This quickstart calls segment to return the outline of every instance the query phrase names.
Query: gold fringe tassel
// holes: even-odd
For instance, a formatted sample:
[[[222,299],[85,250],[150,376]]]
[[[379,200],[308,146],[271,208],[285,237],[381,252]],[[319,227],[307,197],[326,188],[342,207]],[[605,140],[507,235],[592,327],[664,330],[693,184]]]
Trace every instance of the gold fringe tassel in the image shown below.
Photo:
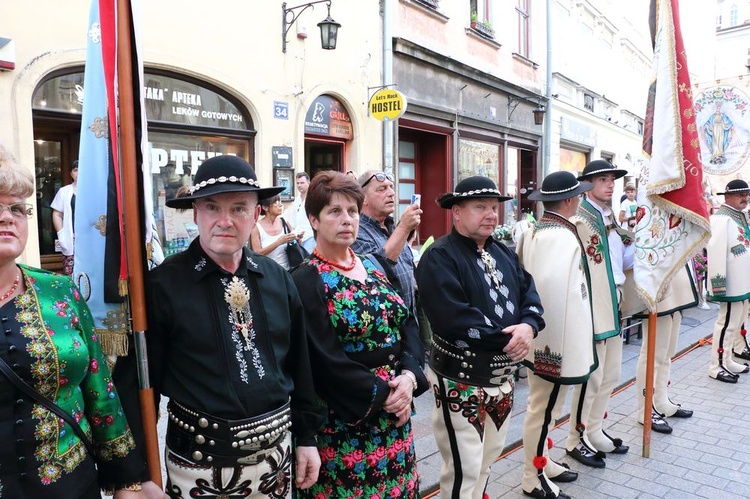
[[[120,357],[123,356],[127,356],[129,344],[128,334],[123,332],[122,333],[110,331],[105,329],[101,329],[97,331],[101,346],[104,353],[109,356],[112,355]]]
[[[127,279],[121,278],[122,279],[118,279],[118,287],[119,295],[123,297],[128,296],[128,284]]]

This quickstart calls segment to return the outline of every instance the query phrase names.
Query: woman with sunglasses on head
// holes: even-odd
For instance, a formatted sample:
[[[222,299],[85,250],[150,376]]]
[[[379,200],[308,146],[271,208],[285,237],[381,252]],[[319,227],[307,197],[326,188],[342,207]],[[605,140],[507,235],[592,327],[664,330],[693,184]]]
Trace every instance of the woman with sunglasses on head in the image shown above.
[[[271,198],[258,201],[261,208],[261,215],[264,215],[253,228],[250,239],[251,249],[260,254],[270,257],[285,269],[289,270],[290,266],[286,251],[286,245],[295,240],[300,243],[304,234],[303,232],[295,232],[294,228],[282,218],[283,208],[279,194]]]
[[[428,382],[419,365],[420,348],[418,337],[404,334],[409,311],[377,262],[365,256],[356,255],[350,247],[357,237],[360,210],[365,196],[355,179],[341,172],[319,172],[312,180],[307,195],[305,208],[316,236],[316,247],[310,257],[291,273],[302,299],[310,344],[310,357],[316,359],[312,367],[316,391],[328,408],[326,419],[318,431],[318,449],[321,459],[320,475],[316,484],[300,493],[300,497],[418,497],[418,479],[410,419],[412,398],[427,390]]]
[[[14,262],[24,251],[28,235],[28,219],[33,216],[32,206],[25,201],[34,191],[33,179],[28,172],[16,164],[12,156],[0,144],[0,323],[4,332],[0,337],[0,449],[0,493],[1,497],[28,498],[47,497],[79,499],[101,498],[100,487],[113,491],[116,499],[143,497],[141,481],[148,476],[141,460],[134,451],[135,445],[97,337],[90,311],[70,278]]]

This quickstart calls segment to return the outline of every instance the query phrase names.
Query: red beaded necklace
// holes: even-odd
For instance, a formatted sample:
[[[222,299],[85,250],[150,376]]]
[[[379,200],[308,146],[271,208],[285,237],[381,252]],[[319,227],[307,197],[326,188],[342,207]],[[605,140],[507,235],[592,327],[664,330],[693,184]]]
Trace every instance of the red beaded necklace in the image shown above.
[[[13,284],[9,290],[7,292],[0,296],[0,302],[2,302],[9,298],[16,290],[19,284],[20,280],[20,273],[17,273]]]
[[[347,249],[351,257],[351,265],[341,265],[326,258],[322,256],[316,247],[313,251],[314,255],[323,262],[334,267],[344,271],[350,271],[354,269],[356,265],[357,261],[354,251],[350,248]]]

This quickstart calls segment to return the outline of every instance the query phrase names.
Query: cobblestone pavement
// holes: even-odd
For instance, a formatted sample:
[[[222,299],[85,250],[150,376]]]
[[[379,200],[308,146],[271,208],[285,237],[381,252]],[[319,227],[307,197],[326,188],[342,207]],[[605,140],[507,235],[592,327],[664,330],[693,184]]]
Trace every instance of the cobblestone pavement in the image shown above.
[[[669,420],[675,431],[670,435],[652,433],[649,459],[642,457],[642,427],[636,420],[636,391],[633,381],[641,342],[635,337],[624,348],[620,391],[613,396],[605,423],[608,432],[621,438],[631,447],[628,455],[608,456],[606,469],[598,470],[586,468],[565,455],[563,446],[569,428],[566,424],[550,433],[556,447],[550,451],[552,458],[569,464],[580,475],[577,481],[561,485],[562,491],[576,499],[612,497],[619,498],[744,498],[750,496],[750,374],[744,375],[737,384],[725,384],[708,377],[709,346],[699,346],[699,340],[711,335],[719,306],[711,304],[711,310],[691,309],[685,313],[676,359],[672,365],[670,395],[674,401],[696,412],[691,419]],[[523,451],[519,448],[529,384],[523,378],[517,385],[515,404],[504,457],[493,465],[487,491],[490,498],[524,498],[521,488]],[[427,395],[419,399],[415,428],[423,497],[442,497],[436,490],[441,459],[431,435],[429,416],[432,402]]]

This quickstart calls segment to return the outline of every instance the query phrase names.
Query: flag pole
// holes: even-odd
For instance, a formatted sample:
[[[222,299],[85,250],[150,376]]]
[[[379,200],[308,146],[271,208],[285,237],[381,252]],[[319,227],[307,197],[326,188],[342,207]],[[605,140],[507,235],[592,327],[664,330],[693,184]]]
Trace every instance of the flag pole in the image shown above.
[[[144,232],[141,224],[139,197],[136,193],[140,192],[138,169],[136,162],[136,150],[131,41],[131,10],[129,0],[117,0],[117,46],[121,156],[121,162],[123,185],[123,193],[131,193],[122,196],[125,239],[127,251],[128,280],[131,320],[136,349],[139,380],[139,395],[146,445],[146,453],[151,480],[162,488],[160,460],[153,389],[150,385],[145,337],[147,327],[144,285],[144,268],[143,250],[145,243]]]
[[[653,400],[654,376],[655,348],[657,313],[649,311],[647,338],[647,357],[646,368],[644,412],[643,437],[643,447],[642,456],[646,458],[650,458],[651,429],[652,425],[651,419]]]

